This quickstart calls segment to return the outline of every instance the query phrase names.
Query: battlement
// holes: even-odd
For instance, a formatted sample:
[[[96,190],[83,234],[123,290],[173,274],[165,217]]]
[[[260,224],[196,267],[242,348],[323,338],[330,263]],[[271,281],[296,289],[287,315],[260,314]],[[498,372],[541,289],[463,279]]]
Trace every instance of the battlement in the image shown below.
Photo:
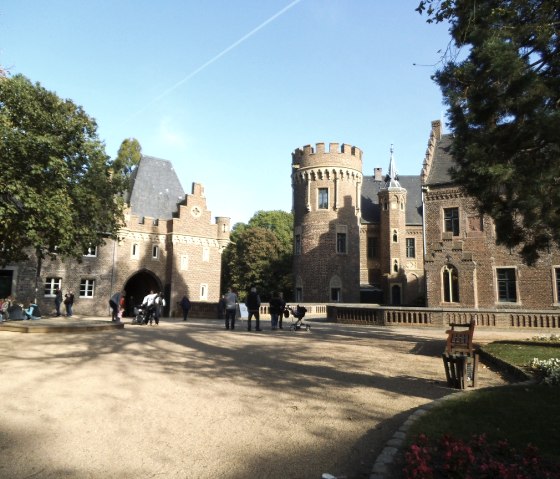
[[[358,148],[349,144],[329,143],[327,149],[324,143],[317,143],[314,147],[310,145],[306,145],[302,148],[296,149],[292,154],[292,167],[296,169],[310,167],[314,167],[319,165],[324,166],[329,165],[350,167],[361,171],[362,165],[362,151]]]

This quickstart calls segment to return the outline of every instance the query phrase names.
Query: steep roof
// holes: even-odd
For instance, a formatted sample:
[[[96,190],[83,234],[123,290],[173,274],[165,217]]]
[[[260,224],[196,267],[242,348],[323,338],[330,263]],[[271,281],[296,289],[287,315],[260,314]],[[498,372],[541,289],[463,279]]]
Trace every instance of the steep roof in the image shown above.
[[[374,176],[364,176],[362,185],[361,208],[362,221],[366,223],[380,223],[380,209],[378,193],[380,189],[384,188],[386,184],[384,180],[376,180]],[[406,214],[406,224],[411,225],[422,225],[422,207],[421,184],[420,176],[410,175],[399,175],[398,180],[401,187],[407,189]]]
[[[184,200],[185,194],[174,169],[170,161],[149,156],[143,156],[131,178],[131,188],[128,201],[130,205],[132,214],[144,217],[149,217],[161,219],[171,219],[177,210],[177,204]]]
[[[431,165],[425,182],[426,186],[431,186],[448,184],[453,183],[449,170],[457,165],[451,154],[451,150],[452,136],[449,134],[443,134],[437,142],[435,147],[433,159],[431,161]]]

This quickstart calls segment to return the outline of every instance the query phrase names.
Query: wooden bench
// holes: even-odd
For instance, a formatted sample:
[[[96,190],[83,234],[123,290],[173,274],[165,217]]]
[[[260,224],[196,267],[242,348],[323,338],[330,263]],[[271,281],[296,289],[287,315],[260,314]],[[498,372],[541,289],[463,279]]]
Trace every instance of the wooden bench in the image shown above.
[[[472,387],[476,387],[477,383],[478,361],[478,354],[474,351],[473,344],[475,321],[473,320],[469,323],[450,323],[451,329],[446,331],[447,337],[445,351],[442,355],[448,385],[455,388],[464,389],[471,383]]]

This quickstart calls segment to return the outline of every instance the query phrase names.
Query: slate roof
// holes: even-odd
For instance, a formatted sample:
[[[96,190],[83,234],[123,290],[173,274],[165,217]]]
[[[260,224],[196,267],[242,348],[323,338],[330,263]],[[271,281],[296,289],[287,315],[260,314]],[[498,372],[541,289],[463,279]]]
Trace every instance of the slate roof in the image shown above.
[[[380,208],[378,194],[379,190],[385,186],[385,180],[376,181],[373,176],[363,176],[361,204],[362,223],[380,223]],[[422,207],[421,184],[420,176],[408,175],[399,175],[398,180],[401,187],[407,189],[406,214],[406,225],[422,225]]]
[[[454,183],[449,172],[450,168],[455,167],[456,163],[451,154],[451,150],[452,136],[449,134],[443,134],[437,143],[429,172],[425,182],[426,186],[432,186],[449,184]]]
[[[149,156],[143,156],[136,169],[131,175],[131,189],[128,199],[132,213],[141,217],[149,217],[167,220],[172,218],[178,209],[177,205],[185,199],[185,193],[170,161]]]

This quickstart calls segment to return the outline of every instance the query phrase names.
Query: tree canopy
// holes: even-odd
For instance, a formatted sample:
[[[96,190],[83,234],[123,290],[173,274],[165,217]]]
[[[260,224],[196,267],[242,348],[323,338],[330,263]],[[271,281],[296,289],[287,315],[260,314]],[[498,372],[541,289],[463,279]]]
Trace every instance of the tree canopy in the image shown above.
[[[268,300],[272,291],[281,291],[288,300],[292,293],[292,238],[293,218],[292,214],[282,211],[259,211],[249,220],[248,224],[238,223],[232,228],[231,243],[224,252],[222,266],[222,284],[224,288],[230,286],[239,292],[242,299],[252,285],[257,287],[263,300]]]
[[[28,259],[33,252],[41,259],[54,253],[63,257],[81,258],[86,248],[104,243],[104,237],[114,236],[122,224],[123,194],[128,184],[128,175],[122,165],[112,163],[106,154],[104,144],[98,139],[96,122],[70,100],[63,100],[37,83],[33,83],[22,75],[0,78],[0,190],[2,197],[0,204],[0,264]]]
[[[478,202],[480,210],[494,218],[498,243],[511,247],[518,247],[526,263],[533,264],[553,243],[560,244],[560,0],[427,0],[420,2],[417,11],[427,14],[429,22],[449,22],[452,41],[459,50],[454,57],[445,56],[443,66],[433,77],[440,86],[448,109],[448,124],[453,135],[452,153],[458,165],[452,175]]]

